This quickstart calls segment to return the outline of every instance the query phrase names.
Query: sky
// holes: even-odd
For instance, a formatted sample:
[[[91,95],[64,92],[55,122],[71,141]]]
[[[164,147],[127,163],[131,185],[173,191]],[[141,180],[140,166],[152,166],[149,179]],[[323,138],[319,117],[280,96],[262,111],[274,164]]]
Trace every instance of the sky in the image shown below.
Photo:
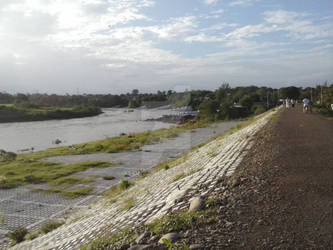
[[[87,93],[114,94],[129,92],[135,88],[142,92],[154,92],[158,90],[215,89],[226,81],[232,86],[244,86],[253,85],[277,88],[293,85],[298,86],[313,86],[326,82],[333,83],[333,0],[124,0],[0,0],[0,92],[79,94]]]

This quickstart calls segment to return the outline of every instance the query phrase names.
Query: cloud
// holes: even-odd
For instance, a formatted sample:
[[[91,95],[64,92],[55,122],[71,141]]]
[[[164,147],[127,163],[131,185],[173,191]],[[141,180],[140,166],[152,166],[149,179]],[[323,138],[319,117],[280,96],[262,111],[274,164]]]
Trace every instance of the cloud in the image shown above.
[[[213,5],[217,4],[219,0],[203,0],[205,4],[209,5]]]
[[[99,92],[112,91],[112,93],[128,91],[134,88],[150,91],[170,88],[178,84],[190,85],[194,88],[202,88],[203,82],[207,88],[213,88],[217,82],[224,80],[234,83],[254,83],[270,79],[276,82],[288,79],[314,79],[318,71],[327,79],[332,76],[331,67],[333,28],[330,19],[318,18],[309,14],[282,10],[266,11],[260,16],[262,20],[255,24],[243,25],[228,22],[229,13],[222,9],[216,8],[217,0],[204,1],[209,7],[196,11],[194,16],[191,12],[174,12],[148,16],[147,8],[154,8],[154,2],[145,0],[33,0],[0,0],[0,65],[1,87],[23,91],[52,91],[60,93],[69,92],[73,93],[78,88],[88,92]],[[292,67],[293,60],[304,60],[301,65],[307,72]],[[255,3],[255,1],[233,1],[233,6],[243,6]],[[283,41],[274,42],[270,34]],[[237,8],[227,8],[233,15]],[[318,63],[310,69],[311,61]],[[195,8],[197,1],[190,1]]]
[[[167,24],[147,27],[143,28],[145,30],[153,33],[157,35],[159,38],[164,39],[171,39],[176,37],[183,36],[192,31],[197,27],[196,20],[197,19],[193,16],[186,16],[184,17],[172,18],[167,21]]]
[[[229,3],[230,8],[231,7],[242,6],[240,7],[249,6],[255,4],[255,3],[261,1],[259,0],[236,0]]]
[[[276,11],[268,11],[264,12],[264,18],[267,23],[280,24],[284,24],[292,22],[298,17],[300,17],[304,16],[304,14],[300,14],[295,12],[282,10],[278,10]]]
[[[312,16],[307,13],[299,13],[291,11],[278,10],[276,11],[270,11],[264,12],[264,19],[267,24],[271,24],[276,31],[283,31],[287,33],[286,37],[287,36],[292,38],[296,40],[305,40],[318,39],[330,37],[333,38],[333,26],[331,22],[317,23],[315,24],[313,20],[311,20]]]

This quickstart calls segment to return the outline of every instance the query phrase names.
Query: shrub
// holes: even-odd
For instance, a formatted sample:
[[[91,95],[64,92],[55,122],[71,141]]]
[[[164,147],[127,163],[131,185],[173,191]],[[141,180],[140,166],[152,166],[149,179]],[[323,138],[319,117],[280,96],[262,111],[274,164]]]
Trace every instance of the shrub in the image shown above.
[[[265,112],[266,111],[263,105],[257,104],[259,105],[253,105],[251,109],[252,112],[256,115],[258,115]]]
[[[0,161],[4,162],[11,161],[15,160],[17,156],[18,155],[12,152],[7,152],[3,150],[0,150]]]
[[[25,236],[28,234],[28,230],[26,228],[22,227],[20,227],[16,228],[13,232],[9,232],[7,235],[8,238],[12,239],[14,244],[24,241]]]
[[[152,232],[156,234],[161,235],[172,232],[186,230],[194,227],[200,223],[200,221],[204,220],[204,216],[205,212],[204,211],[200,211],[198,212],[194,212],[186,213],[188,212],[176,213],[172,213],[165,216],[161,218],[157,219],[153,222],[147,225],[148,229]]]
[[[132,184],[128,181],[126,180],[122,180],[124,181],[120,182],[119,186],[121,190],[125,190],[129,188]]]
[[[63,222],[57,221],[51,221],[46,223],[41,227],[40,232],[41,232],[45,234],[54,230],[64,224]]]

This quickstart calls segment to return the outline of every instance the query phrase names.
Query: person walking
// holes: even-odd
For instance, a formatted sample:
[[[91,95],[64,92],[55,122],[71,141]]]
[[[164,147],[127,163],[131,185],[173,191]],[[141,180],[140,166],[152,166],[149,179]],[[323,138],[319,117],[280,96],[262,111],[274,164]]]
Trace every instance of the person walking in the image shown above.
[[[303,112],[311,112],[310,104],[310,100],[309,99],[305,97],[303,100],[303,105],[304,103],[303,108]]]
[[[289,96],[286,100],[286,108],[289,108],[290,106],[290,101]]]

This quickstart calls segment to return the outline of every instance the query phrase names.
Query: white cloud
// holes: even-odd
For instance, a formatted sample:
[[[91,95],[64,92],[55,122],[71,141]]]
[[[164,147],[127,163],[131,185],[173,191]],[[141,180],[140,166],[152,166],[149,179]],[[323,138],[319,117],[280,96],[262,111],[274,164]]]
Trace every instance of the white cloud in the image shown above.
[[[251,81],[255,83],[260,79],[275,79],[277,83],[285,74],[287,79],[309,79],[319,71],[327,80],[332,73],[328,70],[332,63],[326,58],[332,58],[332,47],[328,45],[332,39],[333,28],[330,19],[315,22],[310,15],[282,10],[265,12],[261,23],[243,26],[233,23],[228,23],[227,14],[222,21],[212,19],[222,17],[224,10],[216,8],[217,0],[206,0],[205,4],[214,6],[214,12],[209,5],[206,12],[198,11],[196,16],[186,12],[176,17],[167,17],[160,20],[156,17],[146,16],[144,10],[154,6],[154,1],[139,0],[0,0],[0,63],[5,66],[0,67],[1,86],[14,86],[21,91],[30,91],[33,82],[36,90],[42,91],[73,92],[78,86],[88,92],[111,90],[117,92],[138,88],[150,91],[171,86],[175,84],[187,84],[195,88],[203,88],[203,83],[207,83],[208,88],[223,80],[238,83]],[[174,53],[172,45],[187,46],[186,50],[190,50],[194,43],[214,43],[211,49],[209,44],[202,44],[202,50],[196,50],[193,56],[186,57],[181,55],[182,51]],[[292,59],[289,54],[295,55],[295,60],[305,60],[303,67],[309,72],[297,71],[294,75],[289,68],[292,63]],[[309,42],[312,47],[319,38],[316,49],[302,51],[301,55],[293,51],[293,44]],[[259,40],[277,31],[286,40],[285,44]],[[233,1],[233,6],[248,5],[256,1]],[[325,61],[325,66],[317,64],[310,68],[311,60],[315,62]],[[160,48],[160,44],[169,46],[168,50]],[[216,52],[207,55],[212,49]]]
[[[203,0],[205,4],[209,5],[213,5],[217,4],[219,0]]]
[[[149,31],[157,35],[159,38],[164,39],[170,39],[181,36],[185,36],[188,33],[194,30],[197,26],[196,22],[196,18],[193,16],[186,16],[184,17],[172,18],[164,25],[152,26],[143,28],[144,30]]]
[[[261,1],[259,0],[235,0],[231,2],[230,1],[229,6],[233,7],[240,6],[249,6],[255,4],[255,3]]]
[[[287,36],[297,40],[302,40],[319,39],[329,37],[333,37],[333,30],[332,32],[333,27],[332,23],[328,22],[320,24],[315,24],[311,19],[311,15],[307,13],[299,13],[290,11],[280,10],[275,11],[268,11],[264,13],[265,21],[269,24],[274,25],[271,27],[275,27],[275,30],[287,32]]]
[[[278,10],[276,11],[268,11],[264,12],[265,20],[267,23],[280,24],[284,24],[289,23],[294,21],[297,17],[303,16],[305,15],[301,14],[295,12],[282,10]]]

